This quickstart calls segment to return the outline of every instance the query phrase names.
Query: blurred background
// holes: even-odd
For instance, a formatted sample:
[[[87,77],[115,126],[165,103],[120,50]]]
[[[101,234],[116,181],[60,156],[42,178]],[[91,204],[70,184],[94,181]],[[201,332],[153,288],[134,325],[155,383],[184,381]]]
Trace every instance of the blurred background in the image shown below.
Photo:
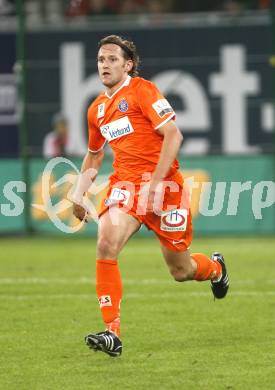
[[[103,88],[97,76],[96,59],[98,39],[110,34],[118,34],[135,41],[141,59],[140,75],[155,82],[177,112],[177,123],[185,138],[179,155],[185,177],[193,177],[198,185],[191,198],[196,234],[275,234],[274,191],[274,101],[275,93],[274,4],[272,9],[271,0],[161,0],[13,0],[0,0],[0,133],[0,233],[36,232],[45,233],[61,233],[48,217],[42,192],[42,174],[49,159],[59,156],[66,157],[79,167],[87,147],[86,111],[89,105]],[[70,202],[64,202],[72,182],[55,182],[66,174],[76,172],[65,162],[52,169],[49,189],[56,216],[68,226],[74,226]],[[99,182],[105,182],[111,170],[112,156],[108,147]],[[80,234],[95,235],[96,223],[90,223]],[[98,194],[92,199],[99,204],[103,194]],[[234,187],[233,183],[243,183],[243,187]],[[202,183],[212,183],[211,189]],[[144,228],[140,234],[148,234]]]

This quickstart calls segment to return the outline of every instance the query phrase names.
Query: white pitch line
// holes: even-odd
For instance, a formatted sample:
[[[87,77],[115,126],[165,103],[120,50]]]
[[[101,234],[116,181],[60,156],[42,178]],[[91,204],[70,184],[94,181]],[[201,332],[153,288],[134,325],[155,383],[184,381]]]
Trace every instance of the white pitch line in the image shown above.
[[[54,285],[62,284],[79,285],[86,284],[88,285],[95,284],[95,278],[90,278],[84,277],[79,279],[49,278],[0,278],[0,285],[13,285],[22,284],[26,285],[30,284],[39,285],[45,285],[49,284]],[[146,285],[163,284],[170,284],[173,282],[172,279],[167,278],[167,280],[153,279],[133,280],[135,279],[124,279],[123,284],[135,285],[140,284]]]
[[[1,301],[6,300],[14,300],[19,301],[39,299],[47,300],[52,299],[83,299],[94,300],[93,294],[32,294],[28,295],[0,295]],[[139,299],[143,298],[158,299],[173,299],[176,295],[180,295],[181,298],[188,297],[206,297],[212,299],[211,292],[185,292],[183,291],[179,294],[172,293],[156,294],[151,294],[133,293],[125,294],[123,301],[130,299]],[[258,297],[266,299],[267,296],[275,296],[275,291],[267,291],[263,292],[253,291],[245,292],[247,291],[234,291],[229,294],[230,297],[242,296],[245,297]]]
[[[57,285],[61,284],[80,285],[86,284],[88,285],[95,284],[95,278],[82,277],[77,279],[63,278],[40,278],[42,277],[35,278],[31,278],[27,277],[25,278],[0,278],[0,285],[16,285],[20,284],[27,285]],[[167,279],[144,279],[140,280],[136,279],[124,279],[122,284],[129,285],[170,285],[175,283],[172,278],[168,274]],[[230,285],[251,285],[258,284],[260,280],[245,279],[247,280],[230,280]],[[261,280],[260,283],[266,285],[275,284],[275,280]]]

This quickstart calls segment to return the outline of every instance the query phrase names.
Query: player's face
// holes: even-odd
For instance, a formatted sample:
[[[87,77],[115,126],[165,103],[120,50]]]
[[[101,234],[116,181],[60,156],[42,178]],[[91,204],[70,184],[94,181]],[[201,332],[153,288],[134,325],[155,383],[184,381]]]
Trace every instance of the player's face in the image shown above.
[[[132,67],[132,61],[124,59],[123,52],[121,47],[115,44],[106,44],[101,47],[99,51],[97,60],[99,76],[103,84],[106,86],[108,91],[114,92],[125,80],[128,74]]]

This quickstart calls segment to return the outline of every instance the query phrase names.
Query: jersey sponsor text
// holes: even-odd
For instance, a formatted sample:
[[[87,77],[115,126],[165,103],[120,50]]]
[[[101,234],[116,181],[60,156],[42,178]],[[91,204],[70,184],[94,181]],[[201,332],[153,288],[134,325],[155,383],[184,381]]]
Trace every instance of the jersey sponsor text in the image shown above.
[[[106,138],[109,142],[113,140],[127,135],[134,132],[134,130],[127,116],[125,117],[124,117],[109,123],[100,127],[101,134]]]

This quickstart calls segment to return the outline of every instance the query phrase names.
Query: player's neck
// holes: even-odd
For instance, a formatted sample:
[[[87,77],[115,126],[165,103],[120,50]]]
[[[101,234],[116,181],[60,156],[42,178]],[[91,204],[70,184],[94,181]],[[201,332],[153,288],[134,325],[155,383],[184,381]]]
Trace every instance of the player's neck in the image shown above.
[[[106,87],[106,94],[107,92],[108,97],[110,97],[121,88],[126,81],[128,77],[128,74],[120,80],[117,84],[110,88],[108,87]]]

